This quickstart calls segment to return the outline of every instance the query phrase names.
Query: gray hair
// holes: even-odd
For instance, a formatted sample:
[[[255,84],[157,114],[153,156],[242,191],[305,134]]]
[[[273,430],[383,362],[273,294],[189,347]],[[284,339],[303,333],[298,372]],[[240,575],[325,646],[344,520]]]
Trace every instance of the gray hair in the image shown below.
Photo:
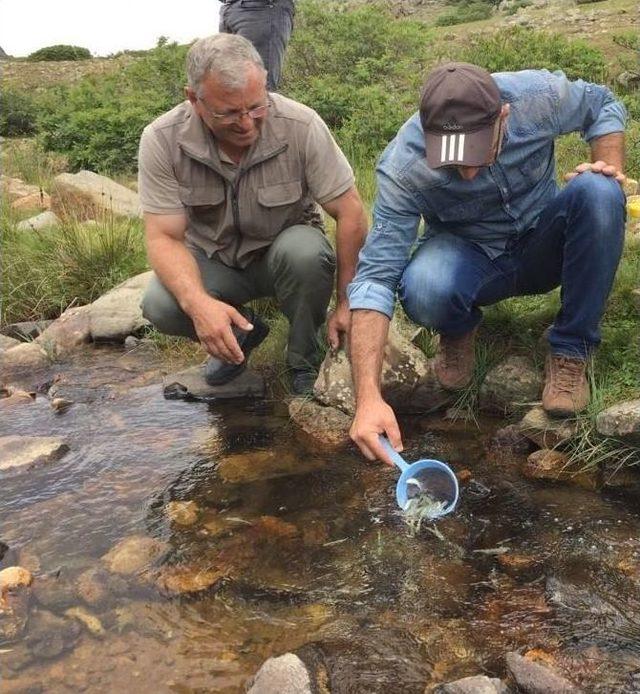
[[[251,42],[241,36],[224,33],[220,33],[197,40],[189,49],[186,60],[186,67],[188,86],[199,95],[201,84],[208,75],[212,74],[219,78],[225,86],[232,88],[241,88],[245,85],[249,66],[254,65],[261,69],[266,74],[261,57]]]

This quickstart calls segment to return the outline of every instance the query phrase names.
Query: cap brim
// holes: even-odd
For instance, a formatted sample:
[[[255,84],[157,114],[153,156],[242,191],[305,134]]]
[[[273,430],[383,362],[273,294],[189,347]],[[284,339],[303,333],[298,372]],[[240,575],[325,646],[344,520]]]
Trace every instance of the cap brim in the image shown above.
[[[425,133],[425,141],[427,162],[430,168],[437,168],[447,166],[484,166],[491,160],[495,129],[495,123],[486,128],[472,133],[456,132],[444,135],[429,132]]]

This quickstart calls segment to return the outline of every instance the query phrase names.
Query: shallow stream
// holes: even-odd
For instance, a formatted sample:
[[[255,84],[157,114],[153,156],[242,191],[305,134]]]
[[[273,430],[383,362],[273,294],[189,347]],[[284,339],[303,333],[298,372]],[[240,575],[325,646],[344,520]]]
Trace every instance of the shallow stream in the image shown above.
[[[312,450],[297,436],[283,404],[276,401],[212,405],[163,399],[159,366],[144,349],[128,353],[116,348],[95,348],[62,369],[55,389],[74,403],[65,413],[54,413],[46,396],[0,413],[0,435],[64,436],[70,450],[59,460],[27,470],[0,473],[0,568],[19,563],[35,573],[26,627],[20,639],[0,644],[0,692],[240,692],[265,658],[298,649],[333,694],[422,693],[435,684],[474,674],[505,676],[504,653],[536,649],[537,656],[577,682],[588,692],[640,692],[640,514],[636,501],[579,488],[525,480],[517,470],[526,456],[493,446],[493,434],[503,423],[493,420],[464,425],[433,417],[404,420],[406,460],[435,456],[471,473],[455,515],[436,523],[444,541],[426,529],[413,538],[394,506],[395,470],[365,463],[354,451],[334,456]],[[133,536],[129,557],[114,559],[114,548]],[[522,565],[508,560],[523,554]]]

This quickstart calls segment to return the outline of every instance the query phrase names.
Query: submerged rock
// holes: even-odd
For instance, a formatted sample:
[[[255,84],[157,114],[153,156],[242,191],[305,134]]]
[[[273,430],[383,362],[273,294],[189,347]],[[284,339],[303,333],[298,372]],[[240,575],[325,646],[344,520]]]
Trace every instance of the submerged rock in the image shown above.
[[[23,635],[29,616],[30,591],[28,587],[24,586],[4,595],[0,601],[0,644],[4,642],[12,642],[18,639]]]
[[[93,607],[99,608],[103,608],[110,602],[109,577],[105,570],[98,568],[91,568],[84,572],[78,577],[76,585],[76,593],[85,603]]]
[[[538,557],[527,555],[508,552],[497,557],[498,564],[505,573],[513,578],[524,580],[532,580],[541,573],[543,566],[542,560]]]
[[[0,471],[44,463],[49,463],[61,457],[70,449],[61,437],[15,436],[0,436]]]
[[[0,571],[0,600],[4,593],[22,586],[30,586],[33,580],[31,572],[26,569],[19,566],[11,566]]]
[[[531,405],[532,401],[538,400],[542,386],[542,375],[527,358],[519,356],[511,356],[489,371],[480,389],[480,408],[485,411],[497,414],[503,415]]]
[[[180,565],[178,566],[166,566],[161,568],[156,579],[156,585],[163,591],[176,594],[186,594],[199,592],[205,590],[214,586],[229,574],[225,568],[215,568],[186,565]]]
[[[60,618],[49,612],[42,610],[33,613],[30,620],[29,631],[25,640],[30,653],[33,657],[48,659],[56,658],[64,652],[74,647],[83,629],[77,621]]]
[[[198,519],[200,510],[196,502],[192,501],[170,501],[165,508],[166,515],[170,520],[174,524],[187,527],[195,524]]]
[[[507,668],[520,690],[526,694],[579,694],[580,690],[568,680],[544,666],[527,659],[514,652],[506,654]]]
[[[519,429],[522,434],[534,442],[541,448],[547,448],[554,449],[567,441],[576,434],[577,426],[575,419],[555,419],[550,417],[542,407],[534,407],[526,414],[519,424]]]
[[[104,636],[105,630],[100,620],[96,616],[89,613],[88,611],[81,607],[76,606],[65,611],[65,616],[78,621],[86,627],[87,629],[93,636],[100,637]]]
[[[295,398],[289,404],[289,414],[292,420],[304,433],[312,445],[323,448],[338,449],[347,447],[351,442],[349,431],[352,419],[342,411],[334,407],[323,406],[306,398]]]
[[[302,475],[323,468],[325,464],[321,459],[308,457],[301,460],[294,452],[277,450],[259,450],[233,454],[221,459],[216,470],[224,482],[238,484],[293,475]]]
[[[434,690],[434,694],[509,694],[509,689],[500,679],[492,678],[482,675],[478,675],[465,678],[439,686]]]
[[[305,665],[299,657],[291,653],[287,653],[278,657],[268,659],[260,668],[254,677],[248,690],[247,694],[313,694],[309,673]]]
[[[0,397],[0,410],[7,409],[26,404],[31,404],[35,402],[36,396],[35,392],[29,392],[17,389],[9,386]]]
[[[103,556],[102,560],[110,571],[117,574],[130,575],[139,573],[146,569],[168,549],[166,543],[147,536],[135,535],[123,539]]]
[[[39,604],[53,611],[61,612],[75,604],[77,600],[74,586],[64,573],[59,571],[52,575],[39,577],[34,583],[33,590],[36,599]]]
[[[587,489],[596,489],[598,485],[597,474],[595,470],[588,471],[577,470],[575,465],[569,465],[568,455],[556,450],[542,449],[531,454],[521,469],[523,475],[530,479],[536,479],[569,482]]]
[[[621,402],[599,413],[596,422],[597,432],[605,436],[614,437],[633,445],[640,444],[640,399]]]

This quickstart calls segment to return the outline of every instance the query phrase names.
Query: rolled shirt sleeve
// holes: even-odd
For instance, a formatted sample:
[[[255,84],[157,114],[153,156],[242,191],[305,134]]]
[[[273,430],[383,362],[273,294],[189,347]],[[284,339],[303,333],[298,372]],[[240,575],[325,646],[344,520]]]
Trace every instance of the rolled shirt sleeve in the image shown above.
[[[380,166],[377,173],[378,192],[373,213],[373,224],[360,253],[355,277],[347,288],[350,310],[364,309],[377,311],[391,318],[393,314],[397,287],[408,261],[417,236],[421,216],[411,194],[397,182],[397,177]]]
[[[556,112],[558,121],[558,133],[562,134],[579,131],[588,143],[591,139],[617,132],[624,132],[626,124],[626,111],[622,103],[618,101],[607,87],[580,80],[570,81],[560,70],[549,75],[551,79],[557,100]]]

